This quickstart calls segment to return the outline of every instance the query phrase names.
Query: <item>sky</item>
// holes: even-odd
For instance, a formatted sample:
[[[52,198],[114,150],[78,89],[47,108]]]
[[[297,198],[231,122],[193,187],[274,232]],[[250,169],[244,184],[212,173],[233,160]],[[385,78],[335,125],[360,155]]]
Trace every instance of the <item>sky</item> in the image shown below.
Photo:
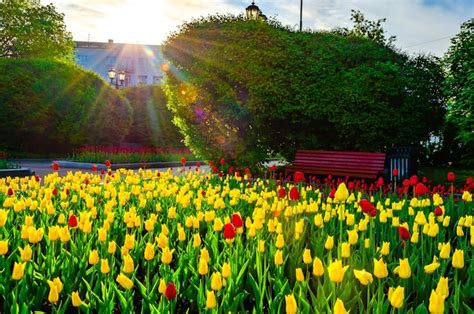
[[[177,30],[179,25],[194,18],[216,13],[242,14],[252,0],[76,0],[41,0],[42,4],[53,3],[59,11],[65,14],[65,19],[68,29],[72,33],[75,40],[106,41],[112,38],[115,42],[126,43],[159,44],[172,32]],[[374,20],[386,18],[384,26],[388,36],[395,35],[397,39],[394,45],[411,54],[423,53],[441,56],[447,51],[452,37],[458,33],[461,24],[474,16],[474,0],[303,0],[303,29],[326,30],[338,27],[351,27],[350,17],[351,9],[361,10],[367,19]],[[297,28],[299,23],[300,0],[256,0],[255,3],[267,17],[274,17],[286,25]]]

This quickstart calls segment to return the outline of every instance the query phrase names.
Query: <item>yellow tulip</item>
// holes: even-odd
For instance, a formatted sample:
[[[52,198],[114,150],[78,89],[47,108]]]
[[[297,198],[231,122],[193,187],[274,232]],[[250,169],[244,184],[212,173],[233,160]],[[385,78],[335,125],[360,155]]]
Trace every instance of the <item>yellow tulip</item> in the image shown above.
[[[399,259],[399,266],[398,266],[394,269],[394,273],[399,275],[399,277],[403,279],[407,279],[411,277],[411,270],[409,262],[407,258],[403,259]]]
[[[135,236],[134,234],[130,235],[131,234],[126,234],[124,245],[124,247],[128,249],[129,250],[133,249],[135,242]]]
[[[418,232],[414,232],[411,237],[410,241],[415,244],[418,243],[419,239],[419,234]]]
[[[193,240],[193,246],[196,248],[200,247],[201,243],[201,238],[199,234],[197,233],[195,234],[194,234],[193,238],[194,242]]]
[[[368,238],[364,239],[364,247],[365,249],[369,249],[370,247],[370,240],[371,239]]]
[[[311,264],[312,260],[311,254],[311,250],[309,249],[305,249],[303,255],[303,263],[306,264]]]
[[[153,259],[155,255],[155,249],[154,244],[148,242],[146,245],[145,251],[144,252],[144,256],[145,260],[149,261]]]
[[[439,268],[440,264],[437,260],[436,255],[432,263],[425,266],[424,265],[424,269],[425,273],[430,274],[431,274]]]
[[[110,254],[114,254],[116,250],[116,243],[113,241],[112,241],[108,243],[108,253]]]
[[[333,248],[334,244],[334,237],[332,236],[328,236],[325,242],[325,249],[327,250],[331,250]]]
[[[98,241],[101,242],[105,242],[107,237],[107,230],[103,228],[98,228]]]
[[[382,279],[388,276],[388,271],[386,263],[384,262],[382,258],[381,258],[378,260],[374,259],[374,274],[377,278]]]
[[[64,214],[62,213],[61,213],[58,218],[58,224],[64,225],[66,223],[66,219]]]
[[[7,210],[0,210],[0,227],[3,227],[5,225],[8,218],[9,211]]]
[[[301,268],[296,268],[296,280],[300,282],[301,282],[305,280],[305,277]]]
[[[110,272],[110,268],[108,262],[108,260],[106,259],[101,259],[101,266],[100,270],[102,274],[106,274]]]
[[[447,298],[449,295],[449,291],[448,278],[446,277],[441,277],[439,280],[439,281],[436,288],[436,293],[444,298]]]
[[[281,250],[277,250],[274,256],[274,261],[277,266],[282,265],[283,263],[283,255]]]
[[[296,314],[297,312],[297,305],[296,300],[292,294],[285,296],[286,309],[286,313],[291,314]]]
[[[27,245],[23,248],[19,248],[21,259],[22,261],[27,262],[31,259],[32,255],[32,250],[30,246],[28,245]]]
[[[324,268],[321,260],[317,257],[315,257],[313,261],[313,275],[319,277],[323,275],[324,273]]]
[[[199,264],[198,271],[200,275],[206,275],[208,272],[208,264],[206,260],[202,258],[199,259]]]
[[[126,276],[121,273],[117,276],[116,280],[121,286],[127,290],[129,290],[133,288],[133,281]]]
[[[52,303],[57,303],[59,299],[59,293],[57,287],[52,281],[48,280],[48,284],[50,288],[50,291],[48,297],[48,301]]]
[[[276,247],[279,249],[283,248],[285,243],[284,240],[284,238],[282,234],[280,234],[277,236]]]
[[[259,240],[258,245],[258,252],[260,253],[264,253],[265,251],[265,241],[263,240]]]
[[[224,263],[222,267],[222,277],[227,279],[228,278],[231,276],[231,268],[229,264],[228,263]]]
[[[134,262],[132,257],[128,254],[123,257],[123,265],[124,263],[123,272],[126,273],[132,273],[134,270]]]
[[[347,309],[346,311],[343,301],[340,299],[338,297],[335,303],[333,313],[336,314],[345,314],[347,313]]]
[[[24,275],[25,263],[20,263],[14,262],[14,266],[11,279],[19,281],[23,276]]]
[[[350,256],[351,251],[350,250],[350,243],[344,242],[343,244],[342,242],[341,254],[342,258],[349,258]]]
[[[165,249],[164,247],[161,258],[161,262],[166,265],[170,264],[172,260],[173,256],[174,249],[170,250],[167,246]]]
[[[61,228],[60,233],[60,240],[62,243],[66,243],[66,242],[70,241],[70,235],[69,230],[67,226],[65,226]]]
[[[74,291],[76,292],[72,292],[71,298],[72,300],[72,305],[75,307],[80,307],[82,303],[82,301],[79,295],[78,291]]]
[[[89,254],[89,256],[88,261],[90,265],[94,265],[98,263],[99,261],[99,255],[97,250],[91,250]]]
[[[74,292],[72,292],[72,296],[71,297],[72,301],[72,305],[75,307],[80,307],[82,303],[82,301],[80,297],[78,292],[76,291]]]
[[[429,309],[430,313],[440,314],[444,313],[444,304],[445,298],[440,294],[439,294],[434,290],[432,290],[429,300]]]
[[[381,250],[381,255],[385,256],[389,254],[390,250],[390,242],[383,242]]]
[[[221,274],[220,272],[214,272],[211,277],[211,289],[215,291],[219,291],[222,287],[222,283]]]
[[[59,239],[60,235],[61,228],[58,226],[51,226],[48,230],[48,239],[51,241],[55,241]]]
[[[398,287],[394,289],[391,286],[389,290],[389,294],[388,298],[392,306],[397,309],[402,307],[404,303],[404,287],[398,286]]]
[[[371,273],[364,270],[355,270],[353,271],[355,276],[359,281],[362,285],[368,285],[368,284],[373,282],[373,277]]]
[[[340,183],[334,195],[334,199],[339,202],[345,202],[349,196],[349,192],[345,184],[346,183]]]
[[[186,235],[184,229],[185,228],[179,227],[178,228],[178,241],[183,242],[181,241],[185,241],[186,237]]]
[[[200,257],[204,259],[209,263],[210,259],[209,251],[204,247],[205,248],[201,249],[200,253]]]
[[[348,240],[349,244],[353,245],[357,243],[358,241],[358,234],[357,230],[349,230],[347,231],[348,235]]]
[[[448,259],[450,257],[450,253],[451,247],[449,242],[445,242],[447,243],[442,244],[440,252],[440,258],[444,259]]]
[[[456,249],[453,255],[452,260],[452,265],[454,268],[461,269],[464,267],[464,251],[460,249]]]
[[[342,261],[340,260],[336,260],[338,261],[331,262],[328,268],[329,277],[331,281],[338,283],[342,282],[345,273],[349,266],[346,266],[342,267]]]
[[[215,296],[214,291],[210,290],[212,291],[206,291],[207,295],[206,302],[206,308],[209,309],[215,308],[217,303],[216,300]]]
[[[215,232],[219,232],[222,231],[224,225],[220,217],[218,217],[214,219],[213,225],[213,229]]]
[[[158,289],[159,293],[164,294],[166,290],[167,285],[166,284],[164,280],[162,279],[160,279],[159,289],[158,287]]]

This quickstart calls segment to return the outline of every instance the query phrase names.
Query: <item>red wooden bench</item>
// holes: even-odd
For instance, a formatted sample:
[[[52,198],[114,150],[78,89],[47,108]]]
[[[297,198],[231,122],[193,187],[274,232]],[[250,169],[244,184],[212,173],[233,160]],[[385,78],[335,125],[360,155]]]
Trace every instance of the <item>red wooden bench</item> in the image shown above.
[[[326,151],[304,150],[298,150],[296,154],[294,162],[285,168],[285,176],[300,170],[306,174],[322,175],[344,176],[375,179],[383,172],[386,155],[385,153],[356,152],[346,151]]]

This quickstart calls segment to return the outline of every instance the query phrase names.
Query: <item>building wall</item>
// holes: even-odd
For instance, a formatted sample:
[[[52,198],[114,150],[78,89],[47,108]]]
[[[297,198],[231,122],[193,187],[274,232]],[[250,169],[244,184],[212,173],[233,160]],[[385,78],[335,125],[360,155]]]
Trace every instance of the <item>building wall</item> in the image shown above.
[[[86,69],[96,72],[106,80],[109,81],[107,72],[112,68],[116,69],[117,75],[121,70],[125,71],[126,76],[124,86],[132,86],[144,84],[160,84],[163,77],[161,67],[164,62],[160,51],[160,47],[155,45],[125,44],[119,44],[109,40],[109,43],[95,42],[75,42],[75,57],[77,64]]]

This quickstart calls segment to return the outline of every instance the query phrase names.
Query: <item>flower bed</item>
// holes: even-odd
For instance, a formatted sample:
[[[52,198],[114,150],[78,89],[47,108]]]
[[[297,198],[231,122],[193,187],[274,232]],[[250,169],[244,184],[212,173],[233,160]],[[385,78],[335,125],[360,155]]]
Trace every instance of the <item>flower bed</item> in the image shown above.
[[[119,170],[103,175],[77,172],[61,177],[54,173],[44,178],[0,179],[0,311],[14,313],[36,310],[65,312],[77,307],[83,312],[174,312],[199,311],[277,313],[345,311],[386,313],[397,309],[419,313],[472,311],[472,248],[474,244],[472,217],[472,182],[467,183],[461,199],[433,194],[413,177],[410,188],[400,196],[383,193],[384,187],[370,192],[359,185],[345,184],[329,179],[317,186],[301,182],[280,184],[273,180],[248,180],[239,176],[218,176],[193,169],[176,177],[170,172]],[[416,197],[408,198],[412,189]]]
[[[185,148],[146,147],[111,147],[85,146],[75,151],[69,158],[69,160],[74,161],[92,163],[101,163],[105,160],[108,160],[112,163],[138,163],[157,162],[180,161],[183,156],[189,160],[195,159],[189,149]]]

